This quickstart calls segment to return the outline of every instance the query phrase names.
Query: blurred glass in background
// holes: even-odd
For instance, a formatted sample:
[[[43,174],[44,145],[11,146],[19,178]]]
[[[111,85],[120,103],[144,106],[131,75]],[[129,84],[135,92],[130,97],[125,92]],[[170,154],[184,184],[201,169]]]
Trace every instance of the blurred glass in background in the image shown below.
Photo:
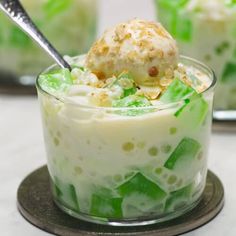
[[[157,12],[159,20],[169,31],[176,39],[182,55],[183,54],[195,58],[199,60],[213,68],[218,79],[218,84],[215,96],[215,104],[214,106],[216,110],[236,110],[236,2],[233,0],[155,0]]]
[[[96,33],[97,19],[97,0],[21,0],[22,4],[33,20],[36,24],[49,40],[58,50],[63,55],[67,55],[74,56],[86,52],[94,41]],[[32,87],[34,91],[35,76],[41,72],[45,68],[54,62],[46,55],[44,51],[40,48],[24,33],[1,12],[0,13],[0,89],[6,89],[23,86]]]

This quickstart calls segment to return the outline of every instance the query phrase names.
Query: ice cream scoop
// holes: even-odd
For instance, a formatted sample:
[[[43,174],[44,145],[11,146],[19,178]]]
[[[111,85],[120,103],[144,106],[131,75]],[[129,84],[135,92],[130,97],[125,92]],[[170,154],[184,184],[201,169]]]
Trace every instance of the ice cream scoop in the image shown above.
[[[154,86],[159,84],[160,78],[167,74],[168,75],[172,74],[173,70],[177,67],[179,55],[175,40],[171,36],[163,27],[160,23],[152,22],[136,19],[120,24],[119,24],[107,31],[97,40],[88,53],[86,61],[86,66],[101,79],[109,78],[114,75],[117,76],[125,71],[131,73],[135,81],[139,85]]]

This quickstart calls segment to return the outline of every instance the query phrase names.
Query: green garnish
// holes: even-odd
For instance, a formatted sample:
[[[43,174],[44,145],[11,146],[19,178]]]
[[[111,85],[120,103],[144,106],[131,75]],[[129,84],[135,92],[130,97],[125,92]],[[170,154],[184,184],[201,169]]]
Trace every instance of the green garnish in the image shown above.
[[[170,156],[166,162],[164,166],[168,169],[171,170],[175,170],[176,167],[179,166],[183,165],[183,167],[185,166],[184,162],[188,163],[187,160],[193,160],[199,152],[201,147],[201,146],[196,140],[189,138],[184,138],[179,144]]]
[[[185,104],[175,113],[175,115],[178,119],[182,119],[188,126],[194,129],[195,128],[201,125],[205,120],[207,116],[209,110],[209,106],[207,102],[203,99],[201,94],[194,93],[190,98],[189,98],[185,100]]]
[[[39,84],[43,90],[44,90],[50,93],[53,92],[58,92],[56,91],[62,92],[66,91],[69,87],[69,86],[73,84],[73,80],[70,72],[69,69],[61,69],[59,70],[45,74],[40,75],[39,80]]]
[[[45,12],[47,17],[51,18],[57,16],[61,13],[67,10],[71,5],[73,1],[74,0],[49,0],[44,4],[43,8]]]
[[[113,107],[120,108],[130,108],[147,107],[152,106],[151,102],[145,97],[143,96],[131,95],[118,100],[113,101],[112,106]],[[135,116],[144,114],[148,112],[151,112],[151,109],[131,109],[123,110],[123,112],[122,109],[121,110],[116,113],[118,113],[124,115],[131,116]]]
[[[224,42],[220,44],[220,45],[215,48],[215,51],[217,55],[222,55],[225,51],[225,50],[229,49],[230,45],[229,42],[225,41]]]
[[[222,82],[235,82],[236,84],[236,63],[228,62],[225,67],[223,73],[222,78]]]
[[[98,186],[97,185],[94,192],[92,195],[91,200],[90,213],[95,216],[105,217],[118,218],[122,217],[122,203],[123,199],[111,190],[107,188]]]
[[[21,30],[18,27],[14,26],[13,26],[10,31],[9,39],[9,43],[15,46],[16,47],[25,48],[29,46],[32,42],[28,36]]]
[[[156,3],[159,9],[159,17],[162,21],[164,25],[170,32],[174,37],[182,41],[184,41],[188,42],[191,40],[192,36],[193,29],[191,20],[180,12],[180,9],[184,7],[190,1],[188,0],[156,0]]]
[[[168,87],[164,94],[161,96],[160,101],[164,102],[165,103],[173,103],[181,100],[189,96],[194,93],[196,93],[194,89],[191,87],[186,85],[185,83],[178,79],[174,79],[173,81]]]
[[[127,72],[122,72],[118,77],[112,84],[108,85],[110,88],[115,85],[117,85],[121,87],[123,91],[123,96],[122,94],[121,98],[127,97],[131,95],[134,95],[137,91],[137,89],[133,78],[131,74]]]
[[[139,173],[138,173],[126,182],[118,187],[117,189],[121,196],[124,197],[128,197],[132,195],[138,195],[143,196],[150,199],[151,200],[162,201],[166,196],[166,195],[165,191],[160,188],[157,184],[146,178],[143,174]],[[136,205],[136,202],[133,202],[134,206]]]

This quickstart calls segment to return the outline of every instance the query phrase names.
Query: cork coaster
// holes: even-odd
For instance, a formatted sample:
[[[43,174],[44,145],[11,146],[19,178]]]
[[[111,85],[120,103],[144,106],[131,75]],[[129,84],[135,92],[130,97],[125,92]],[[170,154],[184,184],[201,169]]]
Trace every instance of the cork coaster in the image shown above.
[[[207,183],[202,198],[198,205],[192,210],[184,215],[173,220],[162,223],[144,226],[137,226],[121,227],[100,225],[86,222],[72,217],[63,212],[54,204],[50,190],[49,174],[46,166],[43,166],[35,171],[25,178],[19,187],[17,195],[18,204],[18,208],[21,214],[32,224],[43,230],[56,235],[67,236],[90,236],[95,235],[106,236],[110,235],[123,236],[168,236],[177,235],[191,231],[205,224],[211,220],[220,212],[223,207],[224,201],[224,191],[223,186],[217,176],[208,170]]]

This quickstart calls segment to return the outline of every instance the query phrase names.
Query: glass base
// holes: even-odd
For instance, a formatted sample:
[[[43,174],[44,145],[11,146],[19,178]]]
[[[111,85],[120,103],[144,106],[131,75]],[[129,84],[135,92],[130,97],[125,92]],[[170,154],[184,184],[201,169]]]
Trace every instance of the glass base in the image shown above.
[[[149,217],[142,217],[125,219],[121,220],[115,219],[110,219],[99,217],[97,217],[82,213],[81,212],[79,213],[69,208],[62,203],[58,200],[54,198],[54,201],[57,206],[63,211],[71,216],[81,220],[93,223],[105,225],[116,226],[141,226],[148,225],[165,222],[181,216],[195,208],[198,205],[202,198],[202,194],[198,200],[193,202],[192,204],[175,211],[175,213],[171,212],[167,214],[159,215],[157,216],[153,215]]]

